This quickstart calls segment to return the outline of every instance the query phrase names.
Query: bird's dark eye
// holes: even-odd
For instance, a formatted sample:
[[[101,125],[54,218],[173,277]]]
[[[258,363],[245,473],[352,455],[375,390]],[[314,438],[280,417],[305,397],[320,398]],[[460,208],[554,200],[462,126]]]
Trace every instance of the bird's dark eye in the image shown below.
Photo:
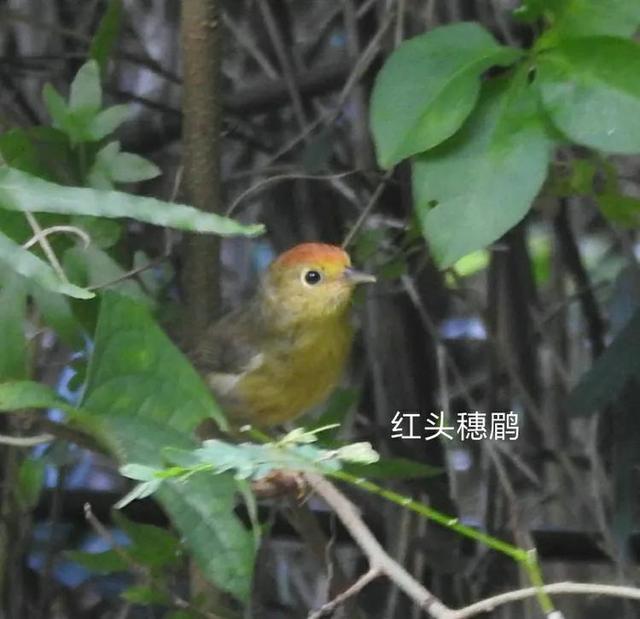
[[[308,270],[304,275],[304,281],[310,285],[314,285],[320,282],[322,278],[321,274],[315,270]]]

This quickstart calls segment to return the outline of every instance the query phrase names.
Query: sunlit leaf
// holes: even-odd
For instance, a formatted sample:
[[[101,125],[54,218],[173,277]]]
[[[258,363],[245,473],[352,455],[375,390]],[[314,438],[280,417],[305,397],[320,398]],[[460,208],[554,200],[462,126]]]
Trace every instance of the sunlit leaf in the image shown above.
[[[534,94],[523,73],[511,79],[497,79],[486,85],[478,107],[462,130],[447,142],[414,160],[413,179],[415,205],[424,234],[440,267],[450,266],[464,256],[495,241],[525,216],[545,179],[550,155],[550,144],[539,115]]]
[[[563,40],[555,47],[540,55],[538,63],[538,76],[534,83],[538,85],[544,106],[550,117],[560,130],[575,142],[607,152],[629,154],[640,152],[640,81],[636,78],[640,71],[640,45],[632,41],[618,38],[601,36]]]
[[[447,139],[460,127],[475,105],[480,87],[479,76],[492,65],[511,65],[520,55],[520,51],[501,46],[480,25],[472,23],[458,23],[437,28],[401,44],[386,61],[376,79],[371,102],[371,125],[379,163],[382,167],[387,168],[410,156],[431,148]]]
[[[157,225],[177,228],[191,231],[215,233],[221,235],[255,235],[263,232],[263,225],[243,225],[231,219],[214,214],[204,212],[189,206],[165,202],[153,198],[143,197],[116,191],[103,191],[80,187],[69,187],[45,181],[14,169],[6,167],[0,170],[0,205],[5,209],[36,212],[59,213],[77,215],[88,215],[115,218],[127,217]]]

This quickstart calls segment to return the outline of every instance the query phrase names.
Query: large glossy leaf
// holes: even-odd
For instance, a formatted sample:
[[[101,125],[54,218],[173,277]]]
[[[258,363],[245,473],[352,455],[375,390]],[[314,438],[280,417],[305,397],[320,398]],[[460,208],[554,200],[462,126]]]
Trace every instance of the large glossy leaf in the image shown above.
[[[221,235],[255,235],[263,232],[263,225],[243,225],[231,219],[202,211],[189,206],[164,202],[153,198],[143,197],[116,191],[107,191],[78,187],[69,187],[45,181],[9,167],[0,169],[0,206],[12,210],[97,216],[115,218],[126,217],[157,225],[177,228],[190,231],[215,233]]]
[[[422,230],[437,261],[444,267],[452,265],[458,259],[493,242],[523,218],[545,179],[549,158],[550,145],[539,116],[534,96],[525,76],[521,74],[511,80],[499,79],[486,85],[478,107],[462,130],[443,145],[415,159],[413,169],[414,198]]]
[[[459,23],[437,28],[402,44],[388,59],[376,79],[371,102],[371,123],[379,164],[387,168],[410,156],[428,149],[442,142],[459,128],[474,107],[480,87],[479,76],[492,65],[508,65],[520,56],[520,51],[501,46],[479,25],[472,23]]]
[[[637,31],[640,24],[640,2],[636,0],[554,0],[550,2],[542,2],[552,18],[552,27],[542,39],[545,45],[563,38],[602,35],[629,37]]]
[[[561,131],[577,143],[607,152],[628,154],[640,152],[640,81],[637,77],[640,73],[640,45],[628,40],[611,37],[587,37],[563,41],[560,45],[540,55],[538,63],[538,77],[535,81],[539,88],[543,103],[552,120]]]
[[[108,293],[103,300],[95,338],[95,349],[92,359],[83,407],[98,417],[103,439],[112,447],[122,464],[131,462],[158,467],[163,466],[162,448],[169,447],[191,450],[197,446],[192,436],[195,428],[205,418],[215,418],[221,425],[225,422],[209,391],[186,359],[173,345],[155,323],[145,307],[129,299]],[[240,599],[247,599],[255,549],[253,539],[234,514],[235,481],[228,476],[199,474],[182,481],[167,480],[158,492],[159,499],[207,576]]]
[[[94,294],[89,291],[64,281],[53,269],[50,265],[0,232],[0,264],[31,280],[40,286],[47,289],[77,298],[84,299],[92,298]]]

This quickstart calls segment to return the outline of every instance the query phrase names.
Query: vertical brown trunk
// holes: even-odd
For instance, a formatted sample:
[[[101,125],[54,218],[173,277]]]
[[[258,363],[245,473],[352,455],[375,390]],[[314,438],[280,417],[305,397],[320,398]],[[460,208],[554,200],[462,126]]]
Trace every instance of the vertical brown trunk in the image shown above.
[[[181,29],[183,56],[183,113],[184,175],[188,197],[191,204],[204,211],[218,213],[222,212],[220,169],[221,87],[221,36],[218,4],[216,0],[183,0]],[[213,318],[219,307],[220,292],[219,277],[219,262],[220,240],[216,236],[192,234],[186,239],[183,281],[186,302],[186,336],[189,343],[193,342]]]

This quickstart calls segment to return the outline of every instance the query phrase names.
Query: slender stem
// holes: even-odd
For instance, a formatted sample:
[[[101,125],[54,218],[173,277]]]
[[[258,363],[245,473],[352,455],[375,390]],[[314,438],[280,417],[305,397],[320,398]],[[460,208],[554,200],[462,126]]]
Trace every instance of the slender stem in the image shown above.
[[[391,491],[363,478],[358,478],[343,471],[333,471],[328,474],[334,478],[351,484],[390,501],[402,507],[415,512],[449,529],[483,544],[510,557],[520,563],[526,564],[529,559],[527,551],[463,524],[457,519],[442,513],[426,505],[401,494]]]
[[[536,549],[532,549],[527,552],[527,558],[524,564],[531,582],[536,590],[536,597],[541,608],[546,615],[548,615],[556,609],[549,595],[545,590],[540,566],[538,561]]]

